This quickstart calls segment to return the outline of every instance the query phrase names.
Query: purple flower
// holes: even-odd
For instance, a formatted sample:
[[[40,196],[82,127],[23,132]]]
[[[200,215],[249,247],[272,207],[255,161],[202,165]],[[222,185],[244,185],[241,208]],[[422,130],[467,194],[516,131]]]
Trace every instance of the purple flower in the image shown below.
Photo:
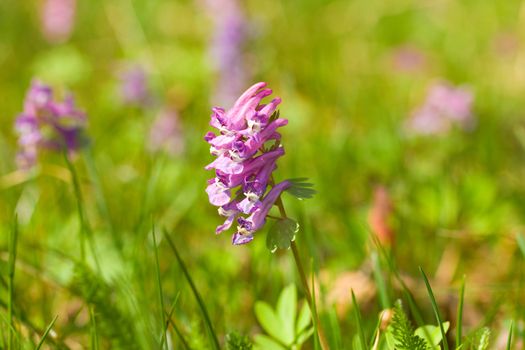
[[[246,41],[248,25],[244,15],[239,5],[238,0],[207,0],[206,5],[214,23],[213,35],[210,46],[210,54],[214,68],[217,71],[219,84],[214,98],[222,103],[229,104],[233,102],[236,96],[241,92],[247,81],[248,77],[246,66],[244,62],[243,47]]]
[[[15,122],[15,129],[19,136],[18,142],[20,150],[17,156],[17,162],[20,168],[31,168],[36,162],[39,149],[64,150],[71,152],[78,149],[85,144],[84,131],[86,124],[86,116],[84,112],[76,109],[72,96],[68,96],[63,102],[57,102],[53,100],[53,93],[50,87],[34,80],[26,96],[23,113],[19,114]]]
[[[457,125],[464,129],[472,128],[474,121],[472,111],[473,95],[467,88],[455,87],[446,83],[437,83],[431,87],[426,99],[425,103],[414,112],[409,122],[410,129],[420,134],[438,134],[446,132],[454,125]]]
[[[159,114],[151,127],[149,137],[149,147],[151,151],[155,152],[163,150],[168,154],[172,156],[180,155],[184,150],[184,141],[182,135],[182,130],[177,112],[172,109],[163,109]]]
[[[135,65],[124,70],[120,75],[120,93],[124,104],[141,106],[146,105],[150,102],[151,98],[148,86],[147,75],[145,70],[141,66]]]
[[[255,232],[264,226],[265,220],[268,212],[282,192],[288,188],[291,184],[285,181],[273,186],[271,190],[267,191],[272,182],[271,176],[276,167],[277,160],[284,154],[284,150],[280,143],[281,135],[277,132],[278,128],[287,124],[287,119],[278,118],[275,112],[281,100],[276,98],[266,104],[261,104],[262,99],[272,94],[272,90],[265,88],[267,83],[256,83],[240,96],[231,109],[227,111],[222,108],[216,107],[212,109],[210,125],[218,130],[218,134],[208,132],[204,138],[210,145],[210,153],[217,158],[204,168],[208,170],[215,170],[215,178],[208,180],[208,185],[206,189],[211,204],[219,207],[219,214],[226,217],[226,221],[216,229],[216,234],[229,229],[236,218],[239,225],[237,230],[232,239],[234,244],[244,244],[252,240]]]
[[[69,37],[73,28],[76,10],[76,0],[46,0],[41,10],[41,14],[42,30],[47,40],[53,43],[58,43],[66,41]]]

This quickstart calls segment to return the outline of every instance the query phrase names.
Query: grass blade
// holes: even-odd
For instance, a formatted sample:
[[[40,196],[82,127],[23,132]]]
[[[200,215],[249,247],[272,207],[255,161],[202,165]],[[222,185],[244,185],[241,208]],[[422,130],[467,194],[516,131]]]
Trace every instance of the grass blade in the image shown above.
[[[511,320],[510,331],[509,329],[509,334],[507,342],[506,349],[509,350],[511,349],[512,337],[513,330],[514,326],[514,322],[512,321]]]
[[[110,214],[108,206],[99,174],[97,170],[93,156],[92,147],[87,147],[83,153],[84,157],[83,157],[86,168],[90,181],[93,185],[94,189],[95,200],[99,211],[105,220],[111,233],[113,240],[113,242],[118,251],[121,252],[122,248],[122,242],[115,230],[114,224]]]
[[[525,258],[525,237],[520,233],[518,233],[516,237],[517,243],[520,250],[524,258]]]
[[[430,284],[426,275],[421,267],[419,267],[420,273],[422,274],[428,293],[431,300],[433,310],[437,321],[439,326],[442,337],[444,350],[449,350],[449,347],[447,339],[446,334],[443,327],[443,322],[439,313],[439,309],[437,304],[432,290]]]
[[[311,274],[312,296],[312,309],[314,310],[311,310],[315,336],[313,337],[314,339],[314,350],[319,350],[321,347],[319,337],[318,329],[317,320],[319,320],[318,315],[316,303],[315,286],[315,275],[313,272],[313,258],[310,263],[311,267],[312,274]]]
[[[158,253],[158,249],[155,231],[155,227],[156,226],[152,225],[152,234],[154,249],[155,256],[156,278],[157,286],[159,295],[159,299],[161,318],[161,328],[162,332],[160,344],[160,349],[163,349],[166,336],[165,320],[164,301],[161,282],[160,270],[160,266]]]
[[[462,343],[462,325],[463,307],[464,303],[465,281],[465,275],[463,275],[460,291],[459,301],[458,304],[457,314],[456,339],[456,348],[460,347]]]
[[[18,229],[18,218],[15,214],[15,216],[12,229],[9,236],[9,249],[8,272],[8,301],[7,305],[8,309],[8,320],[9,324],[8,341],[8,348],[9,350],[13,349],[13,337],[15,330],[13,320],[13,307],[14,285],[14,280],[16,260],[17,251]]]
[[[195,297],[199,306],[204,319],[211,342],[213,349],[220,350],[220,347],[218,339],[214,330],[207,310],[203,300],[198,291],[190,275],[173,242],[166,231],[164,234],[167,240],[169,245],[172,250],[183,273],[188,282]]]
[[[180,340],[184,348],[188,350],[192,350],[191,349],[189,345],[185,339],[182,333],[176,324],[172,319],[172,316],[175,310],[175,309],[180,293],[178,293],[173,302],[167,315],[167,319],[164,332],[166,333],[170,323],[172,324],[172,326]]]
[[[356,319],[358,329],[358,333],[361,344],[361,349],[368,350],[368,344],[365,337],[362,322],[361,316],[358,304],[356,300],[355,295],[353,289],[351,291],[354,314],[354,315]]]
[[[86,263],[85,262],[86,253],[85,252],[85,243],[87,231],[87,226],[85,220],[83,206],[83,202],[82,193],[80,189],[80,184],[78,179],[78,175],[68,155],[66,150],[64,153],[64,158],[68,169],[70,173],[76,200],[77,204],[77,208],[78,216],[80,223],[80,255],[82,262]]]
[[[90,315],[91,331],[91,348],[94,350],[98,350],[99,348],[98,335],[97,329],[96,320],[93,307],[91,306],[90,305],[89,311]]]
[[[374,250],[371,255],[371,258],[373,266],[373,273],[376,284],[380,298],[381,306],[382,309],[387,309],[391,307],[391,304],[388,291],[386,287],[385,280],[382,272],[380,259],[378,253]]]
[[[87,238],[90,249],[98,272],[101,272],[101,268],[98,259],[95,249],[91,228],[86,218],[84,207],[84,203],[78,174],[74,166],[69,157],[67,150],[64,150],[64,158],[72,180],[75,197],[77,204],[77,209],[80,226],[80,249],[81,259],[83,263],[86,263],[86,250],[85,246]]]
[[[47,337],[55,323],[58,317],[58,315],[56,315],[49,325],[47,327],[45,331],[35,349],[35,350],[39,350],[44,343]]]

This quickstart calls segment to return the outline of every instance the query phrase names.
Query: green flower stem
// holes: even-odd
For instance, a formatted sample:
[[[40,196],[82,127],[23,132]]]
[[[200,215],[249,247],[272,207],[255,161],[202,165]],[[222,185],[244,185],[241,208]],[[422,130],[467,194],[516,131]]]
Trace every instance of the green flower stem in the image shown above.
[[[64,152],[64,158],[67,166],[70,173],[76,200],[77,204],[77,210],[80,226],[80,253],[81,261],[84,262],[86,261],[85,245],[86,233],[86,224],[84,214],[82,193],[80,189],[80,185],[77,173],[72,163],[66,149]]]
[[[297,267],[299,274],[302,286],[304,290],[305,296],[310,307],[312,315],[315,315],[312,320],[317,324],[318,335],[321,347],[324,350],[329,350],[330,348],[327,341],[318,316],[317,312],[313,311],[315,306],[313,302],[312,294],[306,278],[306,274],[302,263],[296,243],[293,240],[291,243],[291,247],[293,254],[295,263]],[[282,218],[288,218],[281,197],[279,196],[275,203],[278,208]]]

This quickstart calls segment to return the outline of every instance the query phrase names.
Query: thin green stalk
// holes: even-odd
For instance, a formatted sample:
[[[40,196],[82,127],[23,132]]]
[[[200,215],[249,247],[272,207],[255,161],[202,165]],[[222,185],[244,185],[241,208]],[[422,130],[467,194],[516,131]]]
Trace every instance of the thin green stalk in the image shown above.
[[[64,158],[72,179],[73,187],[76,199],[77,205],[77,211],[80,224],[80,255],[82,262],[85,262],[85,256],[86,258],[85,249],[85,243],[86,227],[84,215],[82,194],[80,189],[80,185],[76,171],[68,155],[66,150],[64,153]]]
[[[67,151],[64,151],[64,158],[71,176],[73,184],[73,187],[77,204],[77,208],[78,216],[80,224],[80,249],[81,261],[86,264],[86,250],[85,246],[87,237],[89,240],[90,247],[96,267],[100,271],[100,266],[98,260],[97,255],[94,248],[94,244],[92,240],[91,229],[86,219],[84,207],[83,203],[84,203],[79,179],[78,174],[73,164],[69,158]]]
[[[43,334],[42,337],[36,347],[35,350],[39,350],[44,343],[47,337],[55,323],[58,317],[58,315],[56,315],[49,325],[48,325]]]
[[[314,336],[314,350],[319,350],[320,346],[320,344],[318,334],[319,334],[318,327],[318,315],[316,301],[315,288],[313,288],[312,291],[312,301],[311,310],[314,329],[314,334],[318,336]],[[311,273],[311,285],[315,287],[315,274]],[[313,260],[311,260],[311,267],[313,271]]]
[[[465,275],[463,275],[460,291],[460,293],[457,312],[457,316],[456,335],[456,348],[460,347],[462,343],[462,325],[463,307],[464,303],[465,281]]]
[[[96,168],[92,152],[92,149],[88,146],[83,153],[84,157],[83,156],[84,161],[90,181],[94,185],[95,193],[95,198],[99,212],[104,218],[109,228],[114,244],[118,251],[121,251],[122,247],[122,243],[114,227],[113,221],[110,214],[103,188],[97,168]]]
[[[355,295],[353,289],[351,291],[353,307],[354,311],[354,315],[356,319],[358,329],[358,333],[361,345],[361,349],[366,350],[368,350],[368,346],[364,333],[361,316],[358,304],[356,300]]]
[[[168,321],[172,326],[179,338],[185,349],[189,350],[193,350],[192,349],[186,341],[183,336],[180,330],[173,320],[170,318],[169,317]]]
[[[295,263],[298,270],[301,282],[307,301],[310,306],[311,310],[313,310],[314,305],[307,279],[295,241],[291,241],[291,247]],[[320,322],[318,314],[314,320],[317,324],[317,332],[319,337],[321,348],[324,350],[330,349]],[[281,197],[279,196],[275,203],[278,208],[282,218],[287,218],[287,215]]]
[[[511,323],[508,338],[507,342],[506,349],[509,350],[511,349],[512,339],[512,335],[514,326],[514,322],[512,320]]]
[[[403,293],[408,301],[410,311],[414,318],[418,326],[425,326],[421,312],[418,307],[414,297],[406,284],[400,275],[390,254],[386,251],[377,238],[374,235],[374,242],[378,248],[378,252],[382,255],[386,262],[390,271],[394,276],[394,277],[402,287]],[[426,333],[426,328],[424,328]]]
[[[90,315],[91,327],[91,349],[95,350],[99,350],[98,334],[96,320],[94,310],[92,306],[90,306],[89,311]]]
[[[160,349],[163,349],[166,336],[165,319],[164,303],[164,299],[162,289],[159,258],[158,251],[156,236],[155,231],[155,227],[156,226],[152,225],[152,234],[154,249],[155,258],[156,274],[156,278],[160,308],[161,318],[161,329],[162,331],[160,345]]]
[[[389,295],[385,282],[381,267],[381,263],[377,251],[373,251],[371,254],[371,258],[373,266],[373,273],[380,299],[381,307],[383,309],[387,309],[391,307]]]
[[[212,346],[216,350],[220,350],[220,347],[218,339],[212,325],[212,323],[207,310],[205,304],[196,287],[176,247],[167,232],[163,232],[169,245],[172,250],[183,273],[188,282],[200,308],[201,312],[203,316]]]
[[[182,333],[178,327],[172,319],[172,316],[175,310],[175,309],[180,293],[177,293],[177,294],[173,302],[167,315],[165,329],[165,334],[167,331],[170,323],[172,326],[180,340],[184,348],[188,350],[192,350],[191,349],[189,345],[185,339]]]
[[[381,331],[381,325],[385,311],[382,311],[379,316],[378,321],[376,324],[376,326],[373,333],[374,335],[372,342],[371,347],[372,350],[376,350],[379,348]]]
[[[427,277],[422,268],[420,266],[419,268],[420,272],[422,275],[429,295],[431,300],[433,310],[437,321],[439,326],[443,341],[443,344],[444,350],[449,350],[449,347],[445,331],[443,326],[443,322],[440,315],[438,306],[431,287]]]
[[[8,272],[8,318],[9,325],[8,340],[8,348],[9,350],[13,349],[13,337],[15,330],[13,320],[13,308],[14,286],[14,282],[16,259],[17,251],[18,229],[18,219],[16,215],[15,216],[12,229],[9,236],[9,249]]]

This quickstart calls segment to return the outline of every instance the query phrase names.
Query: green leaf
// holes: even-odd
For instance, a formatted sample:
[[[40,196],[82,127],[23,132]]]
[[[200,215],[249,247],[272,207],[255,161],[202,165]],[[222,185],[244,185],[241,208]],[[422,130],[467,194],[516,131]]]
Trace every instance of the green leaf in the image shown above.
[[[305,178],[296,178],[294,179],[288,179],[287,181],[291,182],[291,185],[286,191],[294,196],[300,200],[312,198],[317,192],[311,187],[315,186],[311,183],[305,182],[309,179]]]
[[[487,350],[489,345],[490,339],[490,329],[486,327],[481,328],[477,333],[478,342],[475,348],[477,350]]]
[[[283,218],[278,220],[273,224],[268,233],[266,243],[268,249],[272,252],[274,252],[278,249],[289,249],[291,246],[291,242],[295,240],[295,236],[299,229],[299,226],[297,222],[291,219],[287,218]]]
[[[389,328],[394,341],[394,348],[397,350],[427,350],[426,342],[420,337],[414,334],[413,328],[409,321],[407,316],[403,310],[400,301],[397,301],[394,307],[394,314]]]
[[[427,325],[417,328],[414,334],[424,339],[429,347],[433,348],[439,344],[442,340],[442,336],[441,332],[440,327],[431,325]],[[443,326],[445,333],[448,331],[450,324],[448,321],[443,323]]]
[[[272,339],[264,335],[255,335],[254,339],[255,345],[255,350],[288,350],[283,346]]]
[[[395,339],[392,333],[392,327],[389,326],[385,334],[386,344],[388,350],[395,350]]]
[[[278,315],[282,322],[283,326],[283,331],[286,335],[286,339],[283,339],[285,344],[290,344],[294,342],[295,336],[295,324],[297,305],[297,294],[296,289],[294,284],[289,284],[281,293],[278,300],[277,307],[277,311]]]
[[[311,337],[314,332],[314,328],[313,326],[311,327],[306,329],[301,333],[299,333],[295,342],[296,344],[300,346],[302,344],[310,337]]]
[[[302,307],[297,320],[296,330],[296,334],[299,334],[310,325],[311,321],[311,314],[310,309],[308,303],[304,302]]]
[[[281,319],[274,311],[271,306],[264,302],[258,301],[255,305],[255,312],[257,319],[263,328],[268,334],[284,343],[288,344],[288,338],[286,333],[284,329],[283,323]]]
[[[522,233],[517,233],[516,239],[518,244],[518,246],[524,258],[525,256],[525,238]]]

